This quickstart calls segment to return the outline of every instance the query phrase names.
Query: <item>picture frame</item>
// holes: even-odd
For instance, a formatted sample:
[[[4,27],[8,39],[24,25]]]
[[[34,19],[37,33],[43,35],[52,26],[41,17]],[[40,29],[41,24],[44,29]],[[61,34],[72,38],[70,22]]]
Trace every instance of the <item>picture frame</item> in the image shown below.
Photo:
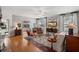
[[[57,21],[53,21],[52,23],[53,25],[51,26],[56,27],[57,25]]]
[[[52,21],[48,23],[48,26],[53,27],[57,27],[57,21]]]

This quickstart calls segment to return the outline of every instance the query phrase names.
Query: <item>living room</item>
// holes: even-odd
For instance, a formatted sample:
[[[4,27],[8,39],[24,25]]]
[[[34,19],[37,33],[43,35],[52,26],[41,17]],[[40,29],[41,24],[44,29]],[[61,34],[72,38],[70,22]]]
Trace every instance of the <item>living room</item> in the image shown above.
[[[78,42],[79,34],[78,36],[79,32],[79,7],[73,6],[50,6],[52,7],[46,6],[1,6],[0,9],[0,27],[1,25],[0,31],[1,29],[0,34],[0,38],[1,36],[0,42],[1,42],[0,46],[0,50],[4,52],[4,51],[11,52],[79,52],[78,44],[79,40]],[[76,39],[76,41],[73,40]]]

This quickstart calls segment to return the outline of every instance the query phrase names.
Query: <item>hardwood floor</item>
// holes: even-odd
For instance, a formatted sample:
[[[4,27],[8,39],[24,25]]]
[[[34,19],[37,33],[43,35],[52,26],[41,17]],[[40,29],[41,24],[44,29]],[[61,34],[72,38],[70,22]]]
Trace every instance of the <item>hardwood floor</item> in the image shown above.
[[[26,41],[28,40],[22,39],[22,36],[14,36],[16,37],[11,37],[8,41],[7,51],[12,52],[42,52],[42,50],[41,50],[34,45],[30,40],[30,42]]]
[[[21,35],[17,35],[19,36],[9,37],[11,38],[7,40],[6,39],[7,43],[6,47],[1,51],[6,52],[57,52],[53,50],[52,51],[50,47],[44,46],[44,45],[37,42],[33,40],[29,41],[25,39],[24,38],[23,40]]]

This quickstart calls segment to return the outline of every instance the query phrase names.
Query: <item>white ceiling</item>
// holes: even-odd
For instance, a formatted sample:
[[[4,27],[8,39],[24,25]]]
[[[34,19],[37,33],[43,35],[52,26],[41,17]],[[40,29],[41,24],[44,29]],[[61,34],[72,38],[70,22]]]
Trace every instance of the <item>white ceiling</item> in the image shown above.
[[[59,14],[71,12],[79,10],[79,6],[2,6],[3,13],[4,12],[8,13],[6,14],[10,14],[10,13],[14,15],[17,15],[29,17],[39,17],[44,15],[45,16],[53,16]]]

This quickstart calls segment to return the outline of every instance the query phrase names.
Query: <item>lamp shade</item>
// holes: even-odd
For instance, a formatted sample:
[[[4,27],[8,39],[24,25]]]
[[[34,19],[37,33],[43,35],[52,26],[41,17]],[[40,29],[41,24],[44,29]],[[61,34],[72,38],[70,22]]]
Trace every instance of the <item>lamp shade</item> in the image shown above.
[[[67,27],[73,29],[73,28],[77,28],[77,26],[72,22],[68,24]]]

